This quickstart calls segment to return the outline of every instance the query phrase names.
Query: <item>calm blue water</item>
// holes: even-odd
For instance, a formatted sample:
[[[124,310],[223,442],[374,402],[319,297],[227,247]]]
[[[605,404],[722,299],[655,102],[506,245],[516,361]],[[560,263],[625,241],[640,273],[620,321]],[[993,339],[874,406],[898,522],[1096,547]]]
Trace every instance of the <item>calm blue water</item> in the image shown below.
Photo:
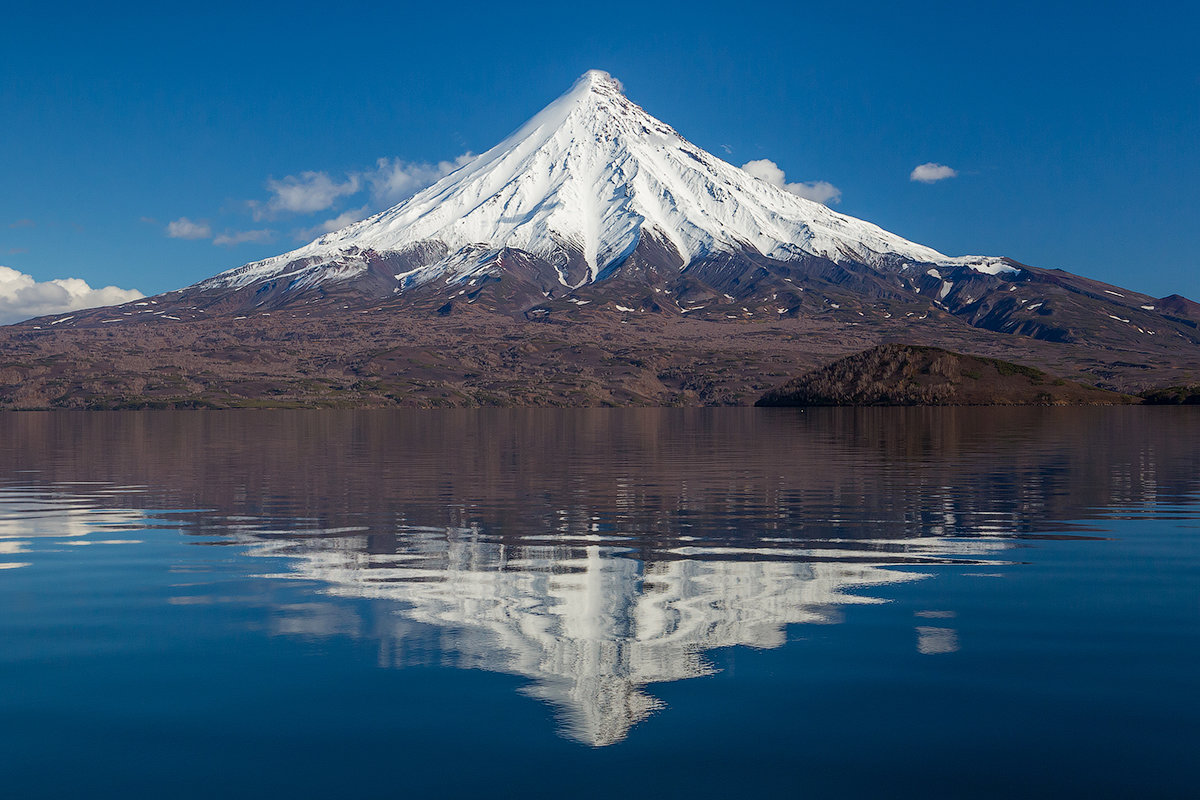
[[[0,414],[0,783],[6,796],[201,797],[397,795],[931,797],[991,796],[1194,797],[1200,774],[1200,415],[1193,409],[615,410]]]

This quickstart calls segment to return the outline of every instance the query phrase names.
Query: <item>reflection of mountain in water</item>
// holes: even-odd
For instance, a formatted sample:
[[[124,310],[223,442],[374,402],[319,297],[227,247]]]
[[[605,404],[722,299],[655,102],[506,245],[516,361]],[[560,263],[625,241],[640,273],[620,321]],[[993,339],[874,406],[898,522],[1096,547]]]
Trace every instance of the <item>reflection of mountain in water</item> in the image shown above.
[[[247,537],[252,555],[287,557],[290,571],[278,576],[322,581],[333,595],[400,601],[400,616],[447,630],[442,642],[458,666],[507,672],[531,678],[528,694],[549,702],[560,713],[567,736],[598,747],[624,739],[629,729],[659,704],[643,690],[646,685],[705,675],[712,671],[703,654],[712,649],[738,645],[770,649],[784,644],[786,624],[838,622],[840,605],[882,602],[868,594],[877,587],[920,579],[925,575],[850,560],[802,561],[805,553],[786,550],[708,552],[706,557],[645,562],[629,557],[628,549],[611,543],[580,547],[514,546],[483,539],[475,529],[412,531],[395,553],[369,553],[367,535],[257,540]],[[310,630],[294,615],[287,619],[287,633],[328,631],[324,610],[317,606],[305,610],[313,615]],[[1001,549],[1006,544],[992,542],[972,544],[972,551]],[[942,540],[926,540],[926,557],[931,557]],[[864,553],[845,553],[854,560]]]
[[[215,508],[223,513],[318,518],[325,527],[363,525],[365,517],[441,527],[480,524],[506,533],[536,527],[549,534],[585,521],[648,536],[656,549],[665,537],[689,535],[755,543],[762,535],[825,536],[832,525],[848,536],[895,539],[926,535],[935,524],[947,535],[1043,530],[1061,520],[1084,520],[1115,503],[1137,504],[1194,491],[1200,467],[1200,417],[1183,409],[1134,408],[1104,409],[811,409],[806,412],[759,409],[552,409],[390,412],[20,414],[0,415],[0,481],[18,472],[42,485],[73,481],[145,486],[162,508]]]
[[[377,599],[386,621],[355,619],[357,604],[308,601],[277,610],[279,632],[374,636],[399,664],[421,656],[405,648],[435,626],[441,638],[432,650],[458,664],[528,676],[529,692],[558,708],[570,736],[598,746],[619,740],[657,704],[645,687],[706,673],[705,652],[726,646],[779,647],[789,624],[835,622],[841,605],[878,602],[879,587],[919,578],[916,572],[891,568],[982,559],[1022,537],[1059,533],[1082,522],[1194,493],[1200,468],[1200,418],[1184,409],[947,409],[823,409],[801,413],[752,409],[534,410],[205,414],[0,415],[0,484],[46,487],[79,480],[145,488],[136,503],[143,508],[212,510],[173,516],[171,526],[244,543],[251,555],[286,557],[281,577],[318,580],[325,595]],[[26,520],[7,528],[0,508],[0,563],[23,564],[34,529]],[[940,656],[959,647],[952,628],[924,622],[916,628],[918,652]],[[131,497],[94,491],[84,505],[122,511]]]

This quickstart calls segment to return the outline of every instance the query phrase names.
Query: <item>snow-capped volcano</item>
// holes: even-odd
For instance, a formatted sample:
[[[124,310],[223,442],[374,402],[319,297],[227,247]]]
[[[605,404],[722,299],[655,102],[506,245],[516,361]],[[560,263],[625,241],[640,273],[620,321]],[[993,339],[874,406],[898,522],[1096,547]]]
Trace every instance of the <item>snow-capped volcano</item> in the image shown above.
[[[139,370],[119,392],[98,401],[96,387],[110,386],[111,358],[76,367],[73,395],[63,393],[58,366],[33,383],[25,363],[52,363],[30,352],[13,361],[18,389],[0,393],[0,406],[31,407],[68,398],[87,407],[125,407],[137,397],[214,406],[301,398],[324,404],[745,404],[778,378],[786,358],[816,364],[816,355],[897,340],[1012,358],[998,341],[1059,372],[1046,353],[1063,354],[1095,372],[1076,376],[1108,388],[1147,387],[1110,378],[1143,364],[1198,364],[1200,305],[1178,296],[1158,298],[1068,273],[985,256],[953,258],[793,194],[707,153],[627,99],[619,83],[604,72],[591,72],[498,145],[394,207],[279,256],[239,267],[183,289],[116,306],[26,321],[16,335],[35,334],[39,343],[61,342],[68,359],[80,358],[75,328],[104,329],[104,342],[131,342],[129,363],[146,364],[141,353],[157,348],[165,378],[150,383]],[[177,380],[180,346],[191,350],[184,363],[207,365]],[[220,374],[243,375],[224,389],[211,388]],[[1062,349],[1034,349],[1017,338],[1038,339]],[[224,356],[218,364],[196,356],[210,348]]]
[[[620,83],[603,71],[589,71],[565,93],[491,150],[395,207],[323,237],[297,250],[220,274],[194,287],[201,290],[239,289],[268,280],[294,290],[356,279],[381,262],[392,269],[375,269],[376,280],[391,271],[392,294],[438,280],[456,284],[505,270],[497,255],[517,250],[552,268],[560,288],[570,290],[608,277],[641,248],[653,248],[657,265],[681,270],[698,260],[724,254],[752,254],[783,262],[809,257],[897,270],[907,265],[968,266],[980,272],[1016,271],[1000,258],[952,258],[767,183],[702,150],[625,97]]]
[[[997,341],[1058,372],[1049,351],[1086,365],[1087,374],[1063,373],[1111,388],[1147,388],[1141,364],[1177,365],[1176,376],[1198,362],[1200,305],[1175,295],[1159,298],[1058,270],[984,257],[953,258],[795,195],[708,154],[625,98],[620,84],[604,72],[591,72],[501,143],[395,207],[279,256],[239,267],[183,289],[116,306],[29,320],[14,335],[36,334],[37,348],[61,341],[67,361],[85,351],[69,331],[102,328],[109,346],[129,341],[130,364],[145,364],[144,351],[158,352],[165,378],[151,382],[135,370],[120,391],[98,400],[116,361],[106,358],[75,367],[74,394],[62,394],[64,372],[47,366],[36,384],[25,364],[58,363],[23,349],[9,371],[12,388],[0,401],[19,408],[70,399],[87,407],[125,407],[136,398],[207,405],[309,398],[320,404],[745,404],[778,378],[786,358],[817,364],[819,352],[839,354],[891,340],[1013,358]],[[179,347],[190,351],[183,363],[204,366],[179,378]],[[243,376],[219,391],[215,375]],[[211,348],[225,359],[207,362],[197,355]],[[1038,350],[1019,337],[1055,344]]]

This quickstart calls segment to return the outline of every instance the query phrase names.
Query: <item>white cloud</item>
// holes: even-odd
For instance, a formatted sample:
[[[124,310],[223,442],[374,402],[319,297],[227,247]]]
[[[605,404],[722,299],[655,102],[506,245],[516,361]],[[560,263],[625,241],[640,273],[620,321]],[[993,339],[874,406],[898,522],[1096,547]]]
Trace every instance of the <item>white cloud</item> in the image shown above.
[[[213,244],[220,246],[233,246],[246,243],[264,243],[273,241],[276,231],[267,229],[238,231],[228,231],[213,238]]]
[[[939,164],[932,162],[928,162],[915,167],[910,174],[910,181],[926,183],[933,183],[955,177],[959,174],[956,170],[948,166]]]
[[[812,181],[810,182],[788,183],[783,187],[788,191],[798,196],[826,205],[839,203],[841,199],[841,191],[834,185],[826,181]]]
[[[767,159],[749,161],[740,168],[755,177],[782,188],[785,180],[785,172],[774,162]]]
[[[343,181],[337,181],[324,171],[307,171],[280,179],[269,179],[265,185],[272,195],[264,204],[253,200],[250,204],[256,219],[273,219],[283,214],[311,214],[332,208],[339,198],[357,194],[369,186],[372,199],[376,203],[393,204],[429,185],[473,159],[474,155],[468,151],[452,160],[435,163],[405,161],[398,158],[380,158],[373,169],[348,173]]]
[[[267,179],[265,187],[272,193],[266,201],[251,201],[247,203],[255,220],[273,220],[287,214],[306,215],[329,210],[338,204],[339,199],[359,194],[369,189],[371,201],[357,208],[345,210],[311,227],[294,230],[293,235],[299,240],[306,241],[347,226],[368,216],[374,209],[395,204],[473,160],[475,154],[466,152],[451,160],[434,163],[405,161],[398,158],[379,158],[373,168],[349,173],[339,182],[323,171],[306,171],[279,179]],[[182,217],[167,224],[167,235],[173,238],[196,239],[211,238],[214,245],[231,246],[247,243],[263,243],[272,241],[278,232],[268,229],[226,232],[214,235],[210,223]],[[152,218],[142,217],[143,222],[153,222]]]
[[[826,181],[796,182],[788,183],[783,170],[773,161],[766,159],[758,159],[744,164],[741,169],[753,176],[798,196],[824,204],[836,203],[840,202],[841,192],[837,187]]]
[[[38,282],[31,276],[9,267],[0,266],[0,324],[7,324],[34,317],[132,301],[144,297],[141,291],[110,286],[94,289],[83,279],[69,278]]]
[[[435,164],[420,162],[407,162],[397,158],[379,158],[375,169],[364,173],[364,177],[371,187],[372,198],[378,203],[394,204],[436,181],[474,159],[474,153],[467,152],[458,156],[452,161],[442,161]]]
[[[336,231],[365,218],[369,215],[369,207],[365,205],[359,208],[347,210],[336,216],[310,228],[297,230],[292,234],[298,241],[308,241],[330,232]]]
[[[265,186],[272,194],[265,205],[253,204],[255,219],[270,219],[283,213],[306,214],[325,210],[331,207],[339,197],[352,195],[361,190],[360,177],[356,174],[348,175],[345,181],[335,182],[326,172],[306,171],[297,176],[287,176],[281,179],[268,179]]]
[[[169,223],[166,228],[167,236],[173,238],[186,239],[190,240],[208,238],[212,236],[211,226],[206,222],[191,220],[186,217],[182,217]]]

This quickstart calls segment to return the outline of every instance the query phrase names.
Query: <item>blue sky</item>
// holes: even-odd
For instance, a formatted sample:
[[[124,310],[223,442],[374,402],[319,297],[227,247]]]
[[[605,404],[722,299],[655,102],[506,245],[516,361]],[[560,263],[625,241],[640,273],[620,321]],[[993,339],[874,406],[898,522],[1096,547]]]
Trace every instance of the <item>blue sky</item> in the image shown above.
[[[39,281],[70,277],[157,293],[296,246],[339,216],[378,210],[464,153],[486,150],[594,67],[621,79],[630,97],[700,146],[736,164],[769,158],[793,181],[829,181],[841,194],[835,208],[947,253],[1005,255],[1036,266],[1059,267],[1156,295],[1178,292],[1199,299],[1200,161],[1200,11],[1188,3],[803,3],[407,4],[209,3],[198,6],[59,4],[7,3],[0,42],[0,262]],[[930,162],[951,167],[957,175],[930,183],[909,180],[914,167]]]

